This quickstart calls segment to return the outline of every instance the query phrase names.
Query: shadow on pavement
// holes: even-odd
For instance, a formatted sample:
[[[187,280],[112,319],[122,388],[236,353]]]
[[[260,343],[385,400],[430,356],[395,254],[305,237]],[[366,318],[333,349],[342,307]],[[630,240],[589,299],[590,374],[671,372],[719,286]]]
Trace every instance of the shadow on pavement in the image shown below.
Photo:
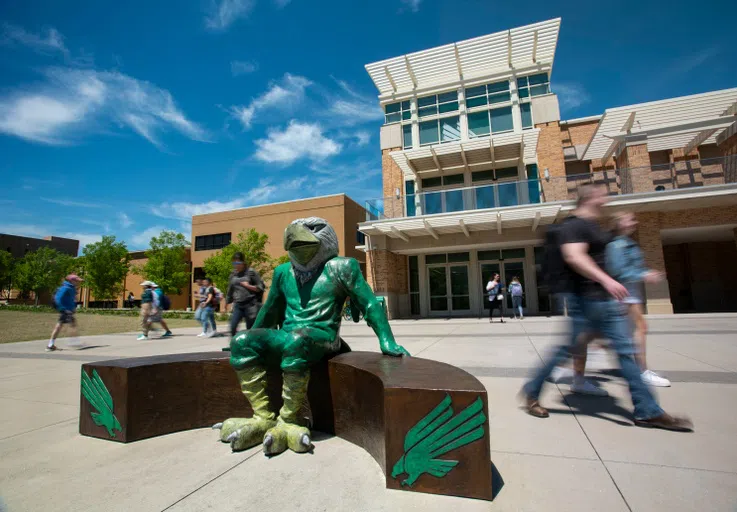
[[[495,464],[491,461],[491,475],[492,497],[492,501],[495,500],[504,485],[504,481]]]
[[[552,414],[582,414],[613,422],[619,425],[626,426],[633,426],[633,419],[631,411],[619,405],[619,400],[611,395],[604,397],[579,395],[579,394],[570,393],[563,396],[563,402],[571,408],[569,409],[547,409]],[[609,416],[620,416],[623,420],[616,419]]]

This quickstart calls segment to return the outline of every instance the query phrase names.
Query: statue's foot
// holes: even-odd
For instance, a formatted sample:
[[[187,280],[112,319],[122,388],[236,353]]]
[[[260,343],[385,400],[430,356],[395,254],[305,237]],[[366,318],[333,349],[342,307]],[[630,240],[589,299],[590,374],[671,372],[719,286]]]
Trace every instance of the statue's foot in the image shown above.
[[[310,436],[310,431],[305,427],[298,425],[278,421],[276,426],[267,431],[263,439],[263,450],[265,455],[275,455],[283,452],[288,448],[295,452],[302,453],[311,451],[313,447]]]
[[[276,421],[253,417],[255,418],[231,418],[222,423],[214,424],[213,429],[220,428],[221,441],[230,443],[233,451],[241,451],[257,445],[264,439],[264,435],[276,425]]]

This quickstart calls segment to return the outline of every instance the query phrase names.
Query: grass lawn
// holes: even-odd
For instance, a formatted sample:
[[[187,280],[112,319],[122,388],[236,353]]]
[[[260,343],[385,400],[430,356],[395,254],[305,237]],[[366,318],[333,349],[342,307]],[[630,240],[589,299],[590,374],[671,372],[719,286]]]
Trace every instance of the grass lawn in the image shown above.
[[[35,340],[47,340],[58,318],[58,314],[52,312],[48,313],[42,313],[19,311],[0,311],[0,343],[8,343]],[[79,314],[76,316],[80,336],[127,332],[132,332],[140,330],[140,319],[136,317],[126,317],[109,315]],[[171,329],[179,327],[195,327],[199,324],[195,320],[179,319],[168,319],[167,323]],[[58,338],[63,338],[67,336],[67,327],[65,327]]]

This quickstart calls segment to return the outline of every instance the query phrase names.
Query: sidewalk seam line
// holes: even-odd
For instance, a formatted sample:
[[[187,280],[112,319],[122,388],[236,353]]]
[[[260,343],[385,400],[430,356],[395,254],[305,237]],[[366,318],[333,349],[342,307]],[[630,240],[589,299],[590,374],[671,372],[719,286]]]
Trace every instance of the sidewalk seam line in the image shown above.
[[[18,433],[4,438],[0,438],[0,441],[4,441],[23,435],[54,426],[64,423],[72,421],[77,419],[77,416],[63,420],[27,431]]]

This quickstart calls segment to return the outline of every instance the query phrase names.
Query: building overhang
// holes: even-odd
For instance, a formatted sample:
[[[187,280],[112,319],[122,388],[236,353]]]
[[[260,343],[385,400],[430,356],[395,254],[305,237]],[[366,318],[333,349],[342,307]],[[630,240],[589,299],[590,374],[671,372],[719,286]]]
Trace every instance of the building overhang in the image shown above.
[[[521,159],[523,164],[536,163],[537,146],[540,130],[536,129],[525,130],[521,133],[509,133],[465,141],[451,142],[409,150],[396,151],[389,154],[405,175],[418,177],[430,173],[446,173],[451,171],[476,170],[517,166]]]
[[[682,148],[686,154],[702,144],[714,143],[719,135],[737,120],[737,88],[718,91],[610,109],[606,110],[583,154],[583,159],[588,160],[600,159],[606,160],[615,155],[632,139],[641,144],[647,144],[649,151],[655,151]]]
[[[526,69],[533,71],[552,70],[561,19],[557,18],[525,26],[400,56],[370,64],[365,66],[380,93],[380,101],[432,90],[440,86],[447,86],[452,84],[469,85],[474,81],[498,74],[522,72]]]

